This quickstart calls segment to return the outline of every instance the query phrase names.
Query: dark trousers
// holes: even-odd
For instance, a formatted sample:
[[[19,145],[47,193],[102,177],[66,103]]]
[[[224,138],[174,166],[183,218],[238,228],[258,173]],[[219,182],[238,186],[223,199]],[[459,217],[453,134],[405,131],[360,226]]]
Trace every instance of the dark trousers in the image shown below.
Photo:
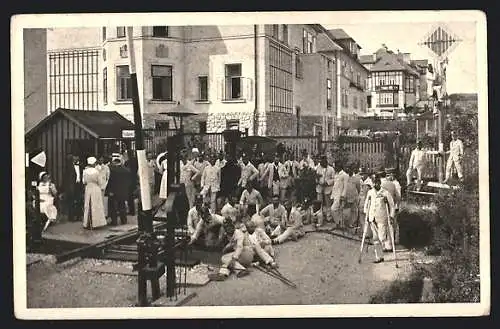
[[[73,191],[67,193],[66,198],[66,203],[68,215],[68,221],[78,221],[83,219],[83,185],[79,184],[74,187]]]
[[[126,211],[125,200],[120,199],[115,197],[116,196],[109,196],[108,200],[109,202],[109,207],[108,211],[111,218],[111,225],[117,225],[117,215],[119,215],[121,223],[122,224],[126,224],[127,222],[127,216]]]
[[[130,188],[130,190],[127,201],[128,210],[128,214],[134,216],[136,213],[135,200],[136,198],[134,194],[135,186],[134,186]]]

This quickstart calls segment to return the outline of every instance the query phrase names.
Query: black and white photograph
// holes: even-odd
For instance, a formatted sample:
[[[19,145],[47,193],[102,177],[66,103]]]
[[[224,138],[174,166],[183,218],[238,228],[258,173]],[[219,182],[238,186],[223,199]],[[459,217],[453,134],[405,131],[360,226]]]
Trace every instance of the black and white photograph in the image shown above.
[[[17,319],[211,318],[271,317],[466,316],[489,315],[491,294],[490,255],[486,14],[480,11],[417,11],[70,14],[19,15],[11,17],[12,107],[14,302]]]

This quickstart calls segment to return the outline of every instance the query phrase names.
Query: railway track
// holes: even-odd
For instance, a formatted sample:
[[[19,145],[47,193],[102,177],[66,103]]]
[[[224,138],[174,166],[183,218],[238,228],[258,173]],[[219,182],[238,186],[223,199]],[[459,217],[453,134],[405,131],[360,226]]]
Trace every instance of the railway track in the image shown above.
[[[122,260],[132,259],[131,253],[134,252],[134,244],[135,246],[135,259],[137,259],[137,252],[136,241],[139,236],[139,232],[137,228],[135,230],[114,236],[104,241],[97,243],[88,245],[84,245],[55,255],[56,263],[61,263],[77,257],[84,258],[102,258],[108,255],[111,257],[116,256],[115,259]],[[159,223],[152,226],[155,231],[166,228],[166,223]],[[117,256],[118,254],[122,254],[121,258]],[[120,253],[117,251],[123,251]]]

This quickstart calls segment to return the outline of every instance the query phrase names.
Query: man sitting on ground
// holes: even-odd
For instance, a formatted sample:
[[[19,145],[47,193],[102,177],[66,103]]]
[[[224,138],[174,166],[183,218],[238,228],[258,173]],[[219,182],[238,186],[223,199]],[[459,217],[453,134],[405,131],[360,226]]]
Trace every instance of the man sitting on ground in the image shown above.
[[[206,248],[211,250],[216,248],[221,247],[224,240],[224,218],[220,215],[210,213],[209,205],[207,204],[203,206],[201,215],[201,219],[198,223],[195,231],[191,236],[190,244],[197,242],[203,236],[203,244]]]
[[[201,215],[203,206],[203,197],[200,195],[196,195],[195,199],[195,203],[193,207],[188,211],[187,222],[188,234],[193,235],[195,232],[198,224],[201,219]]]
[[[273,244],[280,244],[284,242],[289,239],[296,241],[300,238],[304,236],[302,217],[303,217],[302,209],[302,205],[300,202],[296,202],[295,206],[292,207],[291,202],[286,202],[286,210],[290,209],[290,213],[285,223],[281,224],[285,227],[285,231],[273,240]]]
[[[233,222],[233,224],[236,220],[239,213],[238,200],[237,196],[233,195],[228,198],[228,199],[226,204],[222,207],[221,211],[221,215],[226,218],[229,217]]]
[[[211,280],[219,281],[223,281],[230,275],[231,271],[236,272],[237,276],[240,277],[250,274],[246,267],[250,267],[256,254],[266,265],[273,267],[277,267],[277,266],[273,258],[262,249],[259,245],[252,242],[246,227],[242,222],[238,221],[235,226],[235,230],[232,238],[229,244],[224,247],[221,259],[222,265],[218,273],[213,275],[209,275]]]
[[[280,199],[278,195],[274,195],[272,199],[272,204],[270,204],[265,207],[260,211],[260,215],[264,218],[264,223],[266,228],[266,232],[272,237],[276,237],[281,234],[281,224],[285,222],[287,217],[287,212],[284,206],[280,203]]]
[[[266,252],[272,257],[274,258],[275,254],[274,250],[272,246],[272,241],[270,237],[266,233],[264,227],[264,222],[260,216],[259,216],[246,224],[248,232],[250,236],[251,241],[255,244],[257,244]]]
[[[250,206],[256,206],[256,210],[257,212],[262,208],[263,204],[263,199],[259,191],[254,188],[252,183],[248,182],[246,186],[246,188],[243,192],[240,199],[240,203],[244,208],[248,208]]]

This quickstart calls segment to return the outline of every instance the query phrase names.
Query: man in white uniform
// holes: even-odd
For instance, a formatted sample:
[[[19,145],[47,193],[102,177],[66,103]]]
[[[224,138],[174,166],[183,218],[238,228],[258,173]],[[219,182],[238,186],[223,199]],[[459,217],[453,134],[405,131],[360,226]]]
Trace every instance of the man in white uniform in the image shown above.
[[[390,193],[381,187],[380,177],[377,176],[374,181],[374,187],[369,191],[365,201],[364,210],[368,215],[368,222],[372,233],[372,237],[374,245],[376,260],[373,262],[378,263],[385,261],[384,260],[382,248],[386,250],[390,250],[391,244],[390,239],[387,235],[387,228],[390,220],[392,224],[395,216],[394,202]]]
[[[422,173],[424,168],[425,162],[425,156],[426,152],[422,148],[422,142],[418,140],[417,146],[412,152],[410,158],[409,165],[408,169],[406,173],[407,181],[407,186],[411,186],[413,173],[416,169],[417,175],[417,189],[419,189],[422,182]]]
[[[452,172],[452,166],[454,165],[457,172],[458,177],[460,181],[463,181],[462,163],[463,153],[464,153],[462,140],[458,139],[456,132],[452,130],[451,135],[452,139],[450,143],[450,150],[448,151],[449,155],[446,166],[445,183],[448,181],[451,176]]]
[[[210,159],[210,163],[205,168],[202,175],[201,182],[201,195],[203,195],[205,199],[205,202],[209,202],[212,213],[216,213],[216,208],[217,194],[220,190],[221,174],[221,168],[216,165],[216,159],[214,155]]]

